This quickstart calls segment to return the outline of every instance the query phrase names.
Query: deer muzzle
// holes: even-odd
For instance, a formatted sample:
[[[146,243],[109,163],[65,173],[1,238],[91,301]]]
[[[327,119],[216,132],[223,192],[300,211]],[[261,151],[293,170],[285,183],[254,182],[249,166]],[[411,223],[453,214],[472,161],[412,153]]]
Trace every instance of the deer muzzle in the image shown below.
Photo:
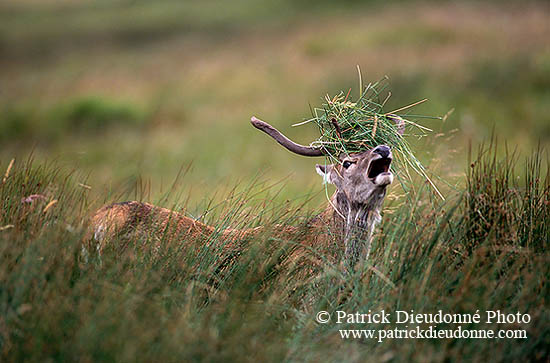
[[[390,171],[390,167],[392,160],[392,155],[391,150],[388,146],[384,145],[380,145],[372,150],[372,157],[369,165],[368,172],[368,178],[372,180],[374,184],[379,185],[387,185],[393,183],[393,175]]]

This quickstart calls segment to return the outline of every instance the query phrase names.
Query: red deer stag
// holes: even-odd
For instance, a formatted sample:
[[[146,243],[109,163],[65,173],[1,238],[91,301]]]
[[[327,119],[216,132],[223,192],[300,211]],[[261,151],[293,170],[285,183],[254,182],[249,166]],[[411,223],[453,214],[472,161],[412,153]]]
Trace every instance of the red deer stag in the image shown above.
[[[380,221],[380,209],[386,193],[386,187],[393,182],[393,175],[390,170],[392,155],[390,148],[384,144],[362,152],[339,156],[339,163],[330,165],[316,165],[316,170],[326,181],[337,187],[325,210],[307,223],[298,240],[303,244],[316,249],[325,249],[329,246],[340,246],[344,251],[344,262],[350,269],[361,259],[367,259],[370,252],[372,235],[376,224]],[[168,226],[179,241],[209,236],[216,232],[215,228],[177,212],[142,202],[132,201],[108,205],[98,210],[91,219],[89,240],[95,243],[95,248],[100,252],[114,236],[159,235],[165,239]],[[269,135],[288,150],[301,156],[319,157],[327,155],[324,149],[300,145],[290,140],[269,124],[252,116],[251,122],[253,126]],[[222,239],[234,247],[234,242],[258,232],[262,227],[239,230],[230,229],[220,232]],[[280,228],[280,232],[285,234],[298,230],[288,226]]]

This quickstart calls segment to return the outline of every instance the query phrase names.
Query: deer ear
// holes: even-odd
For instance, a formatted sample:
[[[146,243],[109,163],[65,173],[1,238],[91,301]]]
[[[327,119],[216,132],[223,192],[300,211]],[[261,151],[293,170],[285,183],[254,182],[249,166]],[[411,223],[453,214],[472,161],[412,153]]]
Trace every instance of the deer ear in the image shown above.
[[[316,170],[319,175],[323,178],[323,184],[330,183],[332,183],[330,176],[331,173],[333,168],[333,165],[325,165],[317,164],[316,166]]]

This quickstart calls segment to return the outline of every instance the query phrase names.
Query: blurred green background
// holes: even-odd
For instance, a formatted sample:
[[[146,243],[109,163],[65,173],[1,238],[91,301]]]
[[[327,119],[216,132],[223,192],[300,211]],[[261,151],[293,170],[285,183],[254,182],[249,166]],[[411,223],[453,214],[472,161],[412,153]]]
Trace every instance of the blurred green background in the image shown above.
[[[320,106],[323,96],[351,88],[356,96],[358,85],[356,65],[361,66],[364,82],[377,80],[386,75],[390,78],[392,95],[387,111],[426,98],[430,99],[415,110],[417,114],[440,116],[454,110],[445,121],[428,119],[422,123],[435,131],[423,140],[410,140],[418,157],[430,171],[452,184],[461,182],[466,166],[468,145],[489,138],[493,128],[501,140],[525,150],[550,140],[550,7],[548,2],[514,1],[457,2],[445,1],[346,1],[236,0],[174,1],[114,0],[96,1],[43,0],[0,1],[0,164],[5,166],[14,156],[18,162],[32,155],[36,160],[53,159],[88,176],[83,180],[98,204],[107,199],[132,198],[131,189],[138,197],[157,203],[175,183],[176,192],[165,205],[187,194],[191,205],[216,197],[211,192],[254,179],[282,181],[285,186],[275,199],[294,199],[313,191],[319,192],[311,203],[320,204],[325,198],[313,165],[319,161],[292,155],[248,124],[252,114],[273,124],[296,141],[307,144],[319,136],[313,125],[293,128],[289,125],[311,117],[310,106]],[[187,171],[182,178],[175,178],[181,170]]]

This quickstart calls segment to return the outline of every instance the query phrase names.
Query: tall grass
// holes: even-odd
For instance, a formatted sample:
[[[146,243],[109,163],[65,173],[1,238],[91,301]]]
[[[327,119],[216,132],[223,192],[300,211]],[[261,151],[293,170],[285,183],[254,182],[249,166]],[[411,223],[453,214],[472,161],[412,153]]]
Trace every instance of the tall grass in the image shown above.
[[[541,150],[535,150],[531,158],[524,163],[523,179],[521,184],[517,170],[518,154],[507,147],[505,157],[499,161],[496,156],[496,140],[490,144],[480,146],[477,158],[471,163],[468,175],[466,205],[468,228],[466,235],[466,248],[470,250],[487,239],[495,246],[502,246],[506,249],[512,248],[519,250],[525,248],[541,253],[547,245],[550,234],[550,209],[548,205],[550,189],[548,182],[550,169],[544,162]]]
[[[482,146],[468,173],[467,190],[444,204],[432,204],[428,191],[420,191],[401,205],[392,205],[375,237],[372,258],[350,275],[341,275],[337,266],[314,250],[299,251],[308,259],[325,261],[320,268],[297,271],[290,256],[300,250],[292,237],[281,237],[267,230],[243,244],[240,252],[222,261],[216,251],[217,238],[168,244],[159,251],[147,247],[147,240],[132,241],[125,249],[106,249],[101,264],[81,261],[80,242],[86,226],[81,223],[91,208],[86,189],[78,185],[80,178],[54,165],[16,164],[0,187],[0,356],[3,361],[41,360],[172,361],[192,360],[227,361],[328,361],[492,360],[547,359],[550,349],[550,315],[548,310],[550,262],[548,247],[549,190],[548,159],[539,149],[525,162],[525,182],[518,182],[512,158],[498,160],[495,145]],[[527,329],[528,339],[432,339],[342,340],[337,330],[354,325],[315,322],[317,311],[396,311],[472,313],[490,310],[529,313],[533,320],[528,324],[483,324],[463,326],[470,329]],[[250,193],[231,199],[230,206],[209,221],[218,227],[255,225],[263,206],[245,210]],[[280,223],[302,225],[307,217],[299,207],[272,206],[273,213],[262,214],[262,225]],[[362,329],[395,328],[395,322],[358,327]],[[35,193],[46,196],[24,204],[22,198]],[[56,198],[57,202],[44,210]]]

